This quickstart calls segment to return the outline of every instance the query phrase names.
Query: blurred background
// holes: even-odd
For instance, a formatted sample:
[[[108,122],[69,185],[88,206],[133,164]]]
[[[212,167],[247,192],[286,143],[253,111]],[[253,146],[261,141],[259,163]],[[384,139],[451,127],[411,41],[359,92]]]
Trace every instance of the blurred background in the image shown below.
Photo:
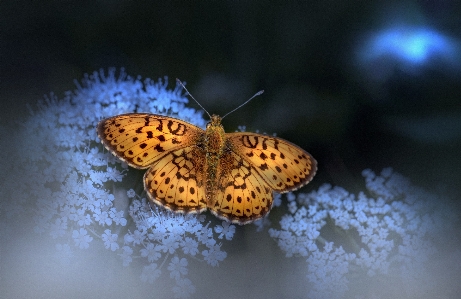
[[[265,93],[227,117],[223,124],[228,132],[235,131],[239,125],[245,125],[247,130],[274,133],[301,146],[312,154],[319,163],[318,174],[310,185],[302,190],[307,192],[326,182],[344,187],[353,193],[363,188],[361,172],[366,167],[378,172],[385,167],[391,167],[411,179],[414,184],[442,193],[458,200],[461,193],[461,12],[461,2],[446,0],[403,1],[339,1],[335,0],[305,1],[132,1],[126,0],[62,1],[1,1],[0,7],[0,124],[14,134],[14,130],[28,114],[25,104],[33,104],[51,91],[61,98],[65,91],[75,89],[74,81],[95,70],[124,67],[129,76],[158,79],[168,75],[172,89],[177,78],[185,81],[190,92],[211,113],[224,115],[263,88]],[[190,107],[200,108],[192,101]]]

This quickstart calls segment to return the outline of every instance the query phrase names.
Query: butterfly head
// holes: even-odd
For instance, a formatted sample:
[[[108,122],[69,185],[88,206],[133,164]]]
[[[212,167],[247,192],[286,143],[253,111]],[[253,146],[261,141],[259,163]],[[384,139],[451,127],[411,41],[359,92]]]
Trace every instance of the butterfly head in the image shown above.
[[[211,117],[211,120],[207,123],[206,127],[207,129],[209,128],[216,127],[220,127],[222,128],[221,122],[222,118],[218,115],[213,114]]]

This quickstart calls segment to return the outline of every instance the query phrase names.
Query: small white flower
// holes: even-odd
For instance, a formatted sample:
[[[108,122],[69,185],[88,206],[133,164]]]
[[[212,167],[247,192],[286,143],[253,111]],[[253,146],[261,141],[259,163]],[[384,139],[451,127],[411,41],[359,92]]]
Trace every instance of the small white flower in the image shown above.
[[[179,246],[179,243],[177,237],[173,235],[169,235],[166,239],[163,240],[163,244],[161,245],[163,250],[163,252],[168,252],[172,255]]]
[[[145,282],[148,282],[152,284],[156,279],[160,276],[161,272],[157,267],[157,264],[155,263],[151,263],[150,265],[146,266],[144,266],[141,276],[141,280]]]
[[[134,198],[136,194],[134,190],[133,189],[129,189],[127,192],[128,199],[129,198]]]
[[[219,225],[215,226],[215,232],[221,234],[217,237],[220,239],[222,239],[224,235],[225,236],[227,240],[231,240],[235,232],[235,226],[226,221],[222,221],[222,226]]]
[[[189,254],[193,256],[194,256],[199,252],[198,249],[198,242],[193,239],[189,237],[187,237],[181,242],[181,246],[185,254]]]
[[[143,257],[147,257],[149,262],[152,262],[159,259],[161,256],[160,250],[160,246],[158,245],[154,245],[153,243],[149,243],[145,246],[147,247],[140,250],[142,258]]]
[[[131,237],[133,241],[131,241],[135,244],[133,245],[137,245],[141,244],[145,237],[146,233],[146,231],[142,231],[136,230],[131,234]]]
[[[213,245],[209,247],[209,250],[205,250],[201,252],[204,257],[205,261],[209,264],[214,267],[217,266],[219,261],[223,261],[226,257],[227,253],[220,250],[220,245]]]
[[[72,237],[74,239],[75,245],[82,249],[85,249],[89,247],[89,243],[94,239],[90,236],[89,237],[87,230],[83,228],[78,229],[80,230],[73,230]]]
[[[117,244],[118,239],[118,235],[116,234],[111,234],[111,230],[107,229],[106,229],[102,235],[102,239],[104,242],[105,248],[110,250],[113,251],[117,250],[119,247],[118,242]]]
[[[171,278],[175,278],[177,280],[181,278],[181,275],[185,275],[188,273],[188,269],[186,268],[188,264],[187,260],[184,258],[180,259],[176,256],[171,259],[170,265],[169,263],[168,269],[170,272],[170,276]]]

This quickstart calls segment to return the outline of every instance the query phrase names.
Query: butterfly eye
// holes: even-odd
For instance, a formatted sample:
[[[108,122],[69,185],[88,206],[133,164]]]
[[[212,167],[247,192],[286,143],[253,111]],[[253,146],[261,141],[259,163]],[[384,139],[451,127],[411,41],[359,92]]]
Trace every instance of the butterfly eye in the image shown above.
[[[207,129],[212,126],[212,123],[210,122],[209,121],[206,125],[206,127]]]

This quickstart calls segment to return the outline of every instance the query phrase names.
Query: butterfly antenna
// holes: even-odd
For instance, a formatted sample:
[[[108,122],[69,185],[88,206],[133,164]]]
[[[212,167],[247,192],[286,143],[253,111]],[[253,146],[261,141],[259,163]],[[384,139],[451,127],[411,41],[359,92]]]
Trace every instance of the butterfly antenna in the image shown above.
[[[181,81],[177,78],[176,79],[176,80],[182,87],[187,93],[186,95],[188,95],[203,109],[208,115],[211,120],[211,116],[205,108],[193,97]]]
[[[221,119],[225,119],[223,118],[235,111],[240,108],[246,104],[251,100],[257,96],[261,95],[264,91],[265,90],[261,90],[258,92],[242,104],[237,107],[223,116]]]

